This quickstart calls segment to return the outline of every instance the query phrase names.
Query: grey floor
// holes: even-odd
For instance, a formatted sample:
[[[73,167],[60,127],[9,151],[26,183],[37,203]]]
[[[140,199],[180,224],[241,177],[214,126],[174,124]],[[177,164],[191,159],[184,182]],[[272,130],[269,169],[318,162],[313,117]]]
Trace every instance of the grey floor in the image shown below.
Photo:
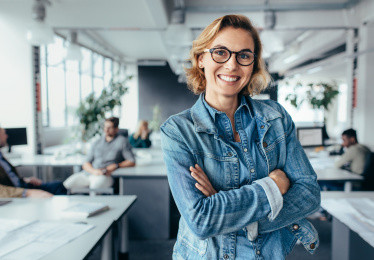
[[[130,241],[130,260],[138,260],[171,259],[172,250],[175,240],[136,240]],[[310,255],[301,245],[296,245],[294,249],[291,254],[287,258],[287,260],[307,260],[311,259],[326,260],[331,259],[331,254],[330,250],[331,246],[331,222],[327,221],[321,221],[316,219],[311,221],[318,231],[320,238],[320,245],[318,249],[314,255]]]

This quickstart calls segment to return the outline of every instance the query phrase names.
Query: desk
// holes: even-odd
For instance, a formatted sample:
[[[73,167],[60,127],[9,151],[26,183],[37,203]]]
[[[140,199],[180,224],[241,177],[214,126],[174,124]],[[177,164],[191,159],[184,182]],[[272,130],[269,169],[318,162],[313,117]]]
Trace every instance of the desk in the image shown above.
[[[374,199],[374,192],[355,192],[351,193],[337,192],[322,192],[322,201],[321,205],[327,212],[333,216],[332,229],[332,260],[374,259],[374,241],[369,239],[361,234],[357,233],[353,230],[357,230],[357,223],[351,220],[349,221],[345,218],[349,213],[344,213],[344,205],[342,210],[338,210],[327,203],[327,199],[357,198],[363,199],[366,198]],[[367,227],[367,231],[370,232],[370,225]],[[374,227],[371,225],[372,230]],[[372,219],[374,221],[373,216]]]
[[[85,222],[96,226],[76,239],[69,243],[64,245],[41,259],[49,260],[48,259],[60,260],[71,259],[83,259],[93,250],[95,246],[101,242],[103,247],[101,259],[112,259],[117,257],[116,251],[118,250],[118,246],[113,247],[113,233],[113,229],[121,225],[125,226],[126,223],[120,223],[127,220],[125,215],[136,200],[136,196],[98,196],[94,197],[82,196],[54,196],[53,198],[47,199],[26,199],[20,198],[16,199],[12,199],[12,202],[0,207],[0,216],[3,218],[14,218],[28,220],[63,221],[78,221],[76,220],[61,219],[59,212],[73,202],[103,202],[110,206],[110,210],[98,215],[86,219]],[[127,233],[121,233],[122,238],[121,243],[127,240]]]
[[[317,175],[317,180],[324,181],[344,181],[344,191],[349,193],[352,189],[352,181],[362,181],[363,177],[357,174],[342,169],[336,168],[334,166],[335,157],[329,156],[328,152],[324,151],[317,153],[307,151],[307,154],[312,165]]]
[[[119,178],[120,190],[120,195],[132,194],[136,195],[138,199],[136,204],[128,216],[129,220],[130,238],[139,239],[168,239],[170,236],[170,202],[171,198],[170,191],[167,179],[167,174],[166,167],[163,161],[161,148],[153,148],[149,149],[133,149],[137,156],[136,167],[121,168],[112,173],[113,178]]]
[[[25,155],[22,155],[22,157],[18,158],[9,159],[10,163],[15,167],[25,166],[40,167],[47,167],[47,174],[50,178],[52,175],[52,167],[73,167],[75,172],[79,172],[82,165],[85,161],[86,156],[80,154],[72,155],[67,156],[63,158],[57,158],[53,155],[34,155],[29,154]],[[36,176],[44,180],[42,181],[47,181],[46,176]]]

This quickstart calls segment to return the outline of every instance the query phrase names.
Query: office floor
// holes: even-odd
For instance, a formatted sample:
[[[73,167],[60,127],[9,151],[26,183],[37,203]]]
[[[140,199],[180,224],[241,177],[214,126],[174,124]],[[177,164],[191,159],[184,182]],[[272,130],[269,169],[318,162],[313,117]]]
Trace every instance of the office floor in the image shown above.
[[[158,259],[162,260],[171,259],[172,253],[172,249],[175,242],[175,238],[170,240],[131,240],[130,243],[129,254],[130,252],[130,260],[151,260]],[[314,255],[310,255],[303,247],[302,245],[296,245],[294,249],[291,254],[287,258],[287,260],[311,260],[315,259],[322,260],[327,260],[331,259],[331,222],[327,221],[321,221],[317,219],[311,220],[311,221],[319,233],[320,241],[320,245],[318,249]],[[96,250],[88,259],[92,260],[96,259],[100,259],[99,254],[99,250]]]

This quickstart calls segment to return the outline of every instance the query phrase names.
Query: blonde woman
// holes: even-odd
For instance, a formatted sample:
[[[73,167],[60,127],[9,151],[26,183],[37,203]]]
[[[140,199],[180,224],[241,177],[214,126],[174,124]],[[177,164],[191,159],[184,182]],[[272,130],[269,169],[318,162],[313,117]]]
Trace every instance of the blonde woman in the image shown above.
[[[298,239],[312,254],[318,245],[318,234],[305,217],[318,209],[320,204],[320,193],[315,174],[296,136],[294,123],[282,106],[271,100],[261,101],[250,98],[268,87],[269,77],[262,59],[262,46],[258,33],[247,17],[239,15],[228,15],[217,19],[207,26],[194,42],[190,54],[192,66],[187,72],[188,85],[195,94],[201,95],[193,107],[169,118],[161,127],[163,152],[171,191],[181,214],[177,240],[174,248],[173,259],[285,259]]]
[[[151,142],[149,138],[150,132],[151,132],[148,127],[148,122],[144,120],[140,120],[142,121],[139,121],[137,130],[134,134],[130,136],[129,140],[131,145],[135,148],[148,148],[151,146]]]

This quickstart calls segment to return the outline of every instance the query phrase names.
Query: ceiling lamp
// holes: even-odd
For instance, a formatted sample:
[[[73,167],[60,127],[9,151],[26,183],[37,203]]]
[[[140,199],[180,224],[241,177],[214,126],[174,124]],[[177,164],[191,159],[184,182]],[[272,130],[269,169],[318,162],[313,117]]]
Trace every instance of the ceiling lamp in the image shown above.
[[[46,16],[46,9],[45,5],[51,3],[46,0],[35,0],[32,11],[33,22],[32,22],[31,27],[27,32],[27,39],[31,45],[37,46],[50,44],[54,42],[54,33],[51,27],[46,24],[44,20]]]
[[[67,48],[66,56],[66,60],[79,61],[81,61],[83,58],[81,48],[78,44],[77,37],[78,39],[78,35],[76,31],[71,31],[70,36],[70,42]]]
[[[170,24],[167,29],[165,33],[165,40],[166,44],[174,46],[190,46],[192,45],[193,37],[192,32],[188,27],[183,24]]]

